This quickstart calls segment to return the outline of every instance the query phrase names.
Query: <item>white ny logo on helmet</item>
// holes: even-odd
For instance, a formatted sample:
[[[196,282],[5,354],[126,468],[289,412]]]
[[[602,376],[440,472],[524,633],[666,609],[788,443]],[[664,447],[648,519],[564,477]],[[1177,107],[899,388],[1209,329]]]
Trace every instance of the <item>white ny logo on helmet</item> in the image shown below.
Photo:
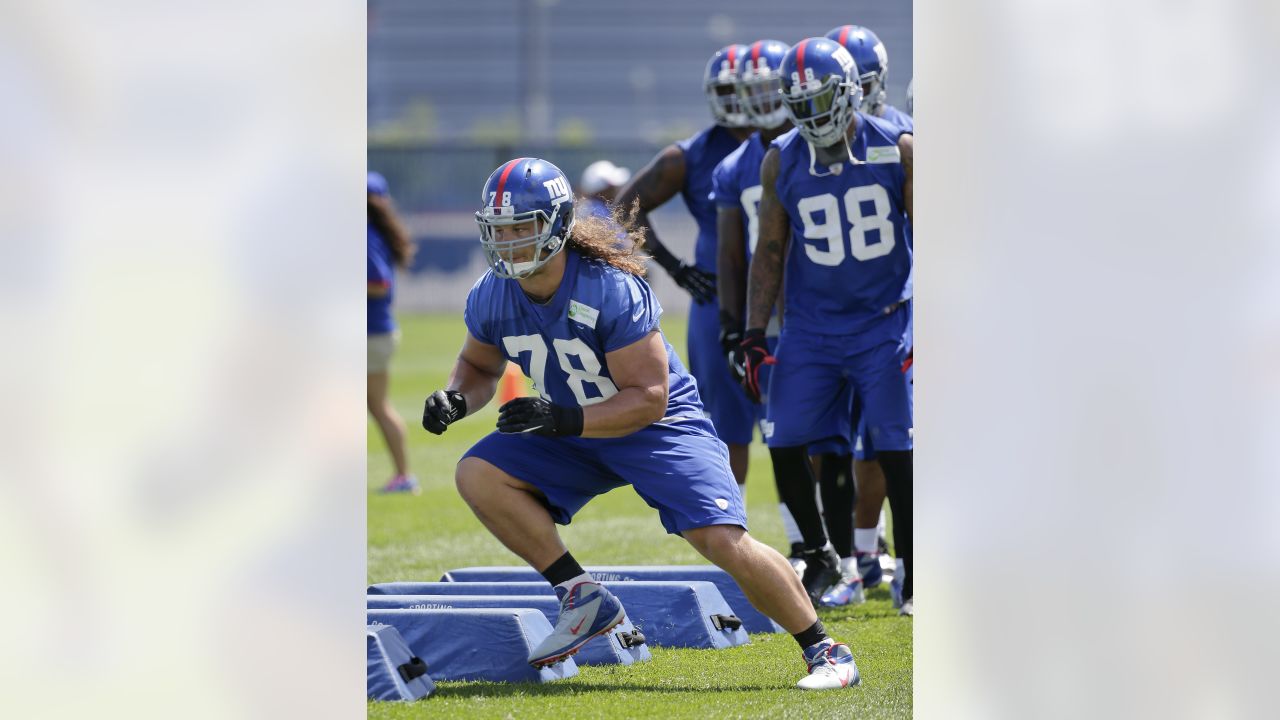
[[[571,191],[565,177],[559,176],[543,182],[549,194],[550,200],[553,205],[558,205],[570,199],[571,199]]]

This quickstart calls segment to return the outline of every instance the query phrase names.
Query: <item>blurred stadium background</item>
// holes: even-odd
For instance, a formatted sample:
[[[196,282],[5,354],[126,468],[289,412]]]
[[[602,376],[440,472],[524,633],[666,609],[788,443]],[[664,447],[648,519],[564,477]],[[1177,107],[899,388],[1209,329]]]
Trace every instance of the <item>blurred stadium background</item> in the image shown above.
[[[493,169],[512,157],[527,155],[550,159],[576,183],[586,165],[602,158],[637,171],[663,146],[701,130],[711,122],[701,81],[705,64],[717,47],[768,38],[791,44],[849,22],[875,30],[889,53],[888,103],[904,108],[907,83],[912,76],[912,4],[908,2],[813,0],[800,6],[775,2],[654,0],[644,3],[594,2],[590,0],[476,0],[460,3],[426,3],[415,0],[370,0],[368,24],[368,164],[387,178],[396,203],[419,246],[416,262],[397,289],[398,311],[460,311],[468,289],[485,268],[473,219],[480,187]],[[679,198],[650,215],[664,242],[678,254],[689,258],[697,228]],[[667,311],[685,313],[689,299],[659,268],[649,279]]]

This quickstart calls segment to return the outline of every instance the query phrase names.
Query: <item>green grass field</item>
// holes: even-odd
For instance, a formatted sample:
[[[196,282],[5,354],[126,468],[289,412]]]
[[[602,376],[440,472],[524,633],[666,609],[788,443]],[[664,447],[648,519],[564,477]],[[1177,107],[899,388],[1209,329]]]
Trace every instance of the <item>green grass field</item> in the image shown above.
[[[578,677],[550,684],[440,683],[437,695],[417,703],[369,703],[369,718],[467,717],[516,718],[560,717],[585,718],[659,717],[666,718],[906,718],[912,715],[912,619],[897,616],[884,586],[871,591],[866,605],[819,612],[830,633],[853,648],[863,685],[843,692],[806,693],[792,687],[805,671],[796,643],[786,634],[756,634],[747,646],[723,650],[652,649],[652,661],[631,666],[581,667]],[[410,427],[411,466],[424,486],[420,496],[368,496],[368,582],[433,581],[451,567],[522,563],[487,533],[454,491],[453,467],[466,448],[493,428],[497,414],[493,404],[436,438],[419,426],[423,399],[446,381],[465,332],[460,315],[401,316],[403,340],[392,367],[392,401]],[[626,486],[593,500],[561,534],[581,564],[678,564],[706,562],[681,539],[665,534],[656,513]],[[754,444],[746,504],[752,535],[779,549],[785,544],[766,450]],[[368,479],[371,492],[392,475],[390,460],[376,427],[370,420],[368,432]],[[685,320],[667,317],[662,325],[670,342],[684,358]]]

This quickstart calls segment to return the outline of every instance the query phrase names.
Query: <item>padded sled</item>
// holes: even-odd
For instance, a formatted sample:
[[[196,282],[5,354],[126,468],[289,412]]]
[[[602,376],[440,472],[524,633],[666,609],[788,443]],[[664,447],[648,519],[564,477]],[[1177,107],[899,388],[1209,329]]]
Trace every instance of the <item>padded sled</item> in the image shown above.
[[[747,644],[749,638],[739,618],[735,616],[715,586],[703,581],[680,582],[672,581],[609,581],[601,583],[617,596],[626,610],[628,618],[639,628],[648,644],[655,646],[705,648],[720,648]],[[533,595],[555,601],[554,590],[545,582],[480,582],[388,583],[371,586],[368,590],[369,607],[373,607],[382,593],[398,593],[395,597],[427,596]],[[426,601],[418,597],[417,602],[440,603],[439,598]],[[554,612],[547,617],[554,622]]]
[[[393,626],[429,667],[432,680],[477,680],[511,682],[547,682],[574,676],[579,672],[573,657],[547,668],[535,669],[527,662],[530,651],[553,630],[541,611],[530,609],[368,609],[367,623]]]
[[[591,566],[584,568],[598,581],[702,581],[714,583],[735,616],[742,620],[744,628],[749,632],[783,632],[782,628],[752,606],[734,580],[723,570],[712,565],[653,566],[643,565]],[[446,572],[440,580],[447,582],[524,582],[542,580],[541,575],[526,566],[506,566],[502,567],[469,567]]]
[[[367,607],[373,609],[443,609],[466,608],[529,608],[539,610],[553,626],[559,614],[559,600],[554,594],[520,593],[511,595],[478,594],[474,595],[371,595],[367,597]],[[579,665],[612,664],[627,664],[650,659],[650,654],[645,644],[644,636],[637,632],[629,620],[625,620],[606,635],[592,639],[572,656]]]
[[[395,628],[387,625],[377,626],[369,625],[367,629],[367,694],[369,699],[384,701],[410,701],[429,696],[435,689],[434,683],[427,673],[428,668],[425,662],[415,656]]]

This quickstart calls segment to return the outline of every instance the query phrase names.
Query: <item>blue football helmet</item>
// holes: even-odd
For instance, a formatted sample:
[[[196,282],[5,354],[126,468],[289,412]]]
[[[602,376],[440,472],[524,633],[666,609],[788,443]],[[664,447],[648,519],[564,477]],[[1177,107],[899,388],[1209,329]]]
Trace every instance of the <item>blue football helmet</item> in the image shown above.
[[[788,48],[785,43],[774,40],[759,40],[749,46],[744,58],[738,63],[737,82],[738,94],[749,125],[760,128],[776,128],[787,120],[787,111],[783,106],[781,90],[782,85],[781,67]]]
[[[787,51],[781,67],[783,97],[787,111],[802,137],[815,146],[827,147],[844,140],[846,131],[854,121],[856,110],[862,99],[861,87],[857,81],[857,68],[851,55],[842,45],[825,38],[809,38],[801,41]]]
[[[863,99],[860,109],[864,112],[872,114],[885,102],[888,65],[887,52],[883,44],[871,30],[857,25],[844,25],[833,29],[826,34],[827,38],[834,40],[846,48],[852,56],[859,71],[859,81],[863,94]]]
[[[704,88],[715,122],[726,127],[746,127],[750,124],[738,98],[736,87],[736,78],[739,63],[748,50],[745,45],[733,44],[717,50],[708,63],[704,75]]]
[[[522,278],[530,276],[564,248],[574,224],[574,198],[568,179],[562,171],[550,162],[534,158],[517,158],[502,165],[490,175],[482,190],[482,207],[475,215],[481,234],[481,242],[489,265],[496,276],[503,278]],[[495,230],[499,227],[531,222],[535,222],[533,235],[497,240]],[[516,253],[529,248],[535,248],[530,260],[516,261]]]

